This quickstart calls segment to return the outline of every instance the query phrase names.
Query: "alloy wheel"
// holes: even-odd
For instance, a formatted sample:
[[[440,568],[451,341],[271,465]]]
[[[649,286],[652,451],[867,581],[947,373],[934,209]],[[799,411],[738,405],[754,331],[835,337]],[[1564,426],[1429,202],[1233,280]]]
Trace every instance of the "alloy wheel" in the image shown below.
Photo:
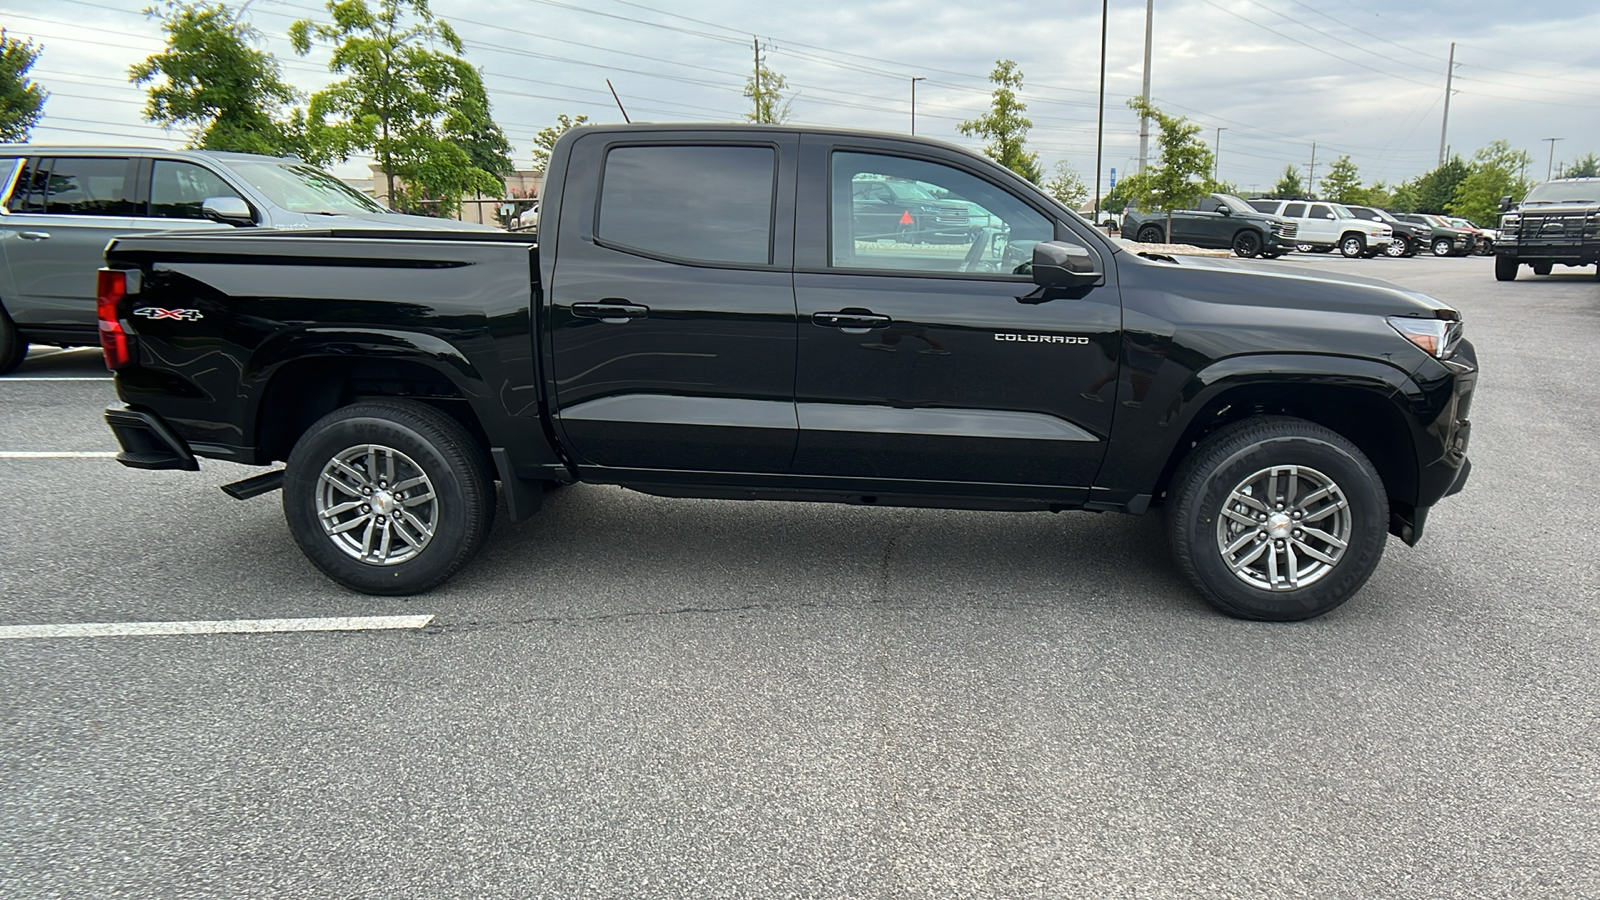
[[[341,451],[325,464],[318,479],[315,502],[316,515],[329,539],[346,555],[368,565],[389,566],[405,562],[420,553],[434,537],[440,511],[432,481],[411,457],[393,448],[375,444],[360,444]]]
[[[1302,589],[1331,574],[1351,542],[1353,519],[1349,502],[1340,486],[1320,471],[1305,466],[1285,465],[1261,469],[1241,481],[1228,495],[1217,521],[1217,550],[1228,569],[1244,583],[1266,592]]]

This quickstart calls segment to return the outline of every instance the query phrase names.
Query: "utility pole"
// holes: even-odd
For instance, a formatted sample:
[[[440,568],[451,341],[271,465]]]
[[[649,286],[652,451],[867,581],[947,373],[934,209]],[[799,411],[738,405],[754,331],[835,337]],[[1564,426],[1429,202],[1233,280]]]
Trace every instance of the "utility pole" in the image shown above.
[[[1453,80],[1455,41],[1450,44],[1449,61],[1447,67],[1447,80],[1445,92],[1438,165],[1443,166],[1446,160],[1447,146],[1446,141],[1447,135],[1449,111]]]
[[[1555,143],[1556,142],[1565,138],[1560,137],[1549,137],[1542,140],[1550,143],[1550,158],[1547,167],[1547,181],[1551,179],[1553,168],[1553,155]]]
[[[926,79],[926,77],[911,77],[911,135],[915,136],[915,119],[916,83]]]
[[[1314,176],[1316,161],[1316,142],[1312,143],[1311,155],[1308,173],[1308,180],[1306,186],[1308,197],[1314,197],[1315,193],[1315,181]]]
[[[1102,0],[1102,32],[1100,66],[1099,99],[1099,110],[1097,126],[1097,138],[1095,184],[1094,224],[1098,225],[1100,221],[1100,208],[1101,198],[1100,189],[1103,158],[1104,107],[1105,101],[1105,74],[1106,64],[1108,0]]]
[[[1147,108],[1150,102],[1150,94],[1153,23],[1153,0],[1147,0],[1142,98]],[[1141,116],[1138,169],[1141,174],[1145,172],[1148,157],[1149,125],[1148,117]],[[1103,12],[1103,33],[1104,31],[1104,16]]]
[[[761,64],[759,42],[758,38],[753,37],[755,75],[754,73],[754,96],[755,112],[754,121],[758,124],[762,122],[761,107]]]
[[[1217,182],[1220,165],[1220,133],[1224,130],[1228,130],[1226,126],[1218,126],[1216,130],[1216,138],[1214,154],[1213,182]]]

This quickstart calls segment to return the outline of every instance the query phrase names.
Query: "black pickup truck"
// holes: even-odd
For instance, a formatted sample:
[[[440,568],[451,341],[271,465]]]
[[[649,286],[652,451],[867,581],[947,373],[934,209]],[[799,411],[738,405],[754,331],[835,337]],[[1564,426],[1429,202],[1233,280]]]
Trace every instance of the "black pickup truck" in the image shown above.
[[[1499,238],[1495,245],[1495,274],[1498,281],[1514,281],[1520,265],[1529,265],[1536,275],[1549,275],[1556,263],[1568,266],[1600,265],[1600,178],[1570,178],[1550,181],[1536,186],[1514,207],[1510,196],[1502,198]],[[1594,276],[1600,281],[1600,267]]]
[[[820,501],[996,510],[1141,512],[1164,505],[1177,564],[1201,595],[1227,614],[1289,621],[1323,614],[1356,593],[1377,565],[1389,532],[1415,544],[1431,505],[1463,486],[1476,362],[1456,310],[1378,281],[1286,270],[1260,275],[1245,262],[1135,255],[1003,167],[943,143],[872,133],[756,126],[602,126],[570,131],[553,152],[536,246],[523,234],[333,232],[146,234],[114,241],[100,275],[100,334],[123,404],[106,411],[129,467],[196,469],[198,456],[283,468],[228,486],[240,498],[282,487],[287,524],[310,560],[335,581],[364,593],[405,594],[433,587],[459,569],[483,543],[496,510],[495,481],[513,521],[534,514],[547,487],[582,480],[675,497]],[[958,243],[885,239],[852,210],[862,181],[912,182],[986,222]]]

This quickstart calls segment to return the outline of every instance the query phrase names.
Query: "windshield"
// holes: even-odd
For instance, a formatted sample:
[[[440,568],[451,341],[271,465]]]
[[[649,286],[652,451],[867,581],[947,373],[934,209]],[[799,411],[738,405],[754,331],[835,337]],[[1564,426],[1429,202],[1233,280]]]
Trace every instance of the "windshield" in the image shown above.
[[[1255,208],[1238,197],[1231,195],[1221,193],[1213,195],[1218,202],[1228,207],[1235,212],[1251,214],[1256,212]]]
[[[1477,230],[1477,226],[1466,220],[1459,218],[1451,218],[1446,221],[1454,227],[1473,230]]]
[[[1455,227],[1439,215],[1427,214],[1422,217],[1431,224],[1438,227],[1452,228]]]
[[[1371,219],[1375,218],[1386,223],[1393,224],[1398,224],[1398,220],[1386,211],[1381,209],[1361,207],[1363,208],[1351,208],[1352,212],[1356,213],[1358,217]]]
[[[1585,179],[1560,182],[1549,182],[1538,185],[1531,190],[1524,199],[1523,203],[1593,203],[1600,202],[1600,179]]]
[[[1352,219],[1357,217],[1347,208],[1338,204],[1332,204],[1332,208],[1336,217],[1342,219]]]
[[[919,185],[908,182],[898,182],[890,181],[885,183],[896,199],[905,200],[937,200],[933,194]]]
[[[382,213],[388,210],[334,176],[307,165],[276,160],[264,161],[229,161],[229,166],[275,205],[292,212],[333,215]]]

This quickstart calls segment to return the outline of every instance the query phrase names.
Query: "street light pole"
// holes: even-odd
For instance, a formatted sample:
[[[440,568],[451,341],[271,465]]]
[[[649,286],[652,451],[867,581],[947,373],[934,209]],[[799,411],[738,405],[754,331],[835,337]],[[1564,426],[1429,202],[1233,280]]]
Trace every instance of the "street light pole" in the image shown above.
[[[1549,137],[1541,140],[1550,142],[1550,158],[1547,167],[1547,182],[1551,178],[1553,170],[1553,154],[1555,142],[1565,138],[1559,137]]]
[[[1214,157],[1213,182],[1217,182],[1220,163],[1220,132],[1229,129],[1225,126],[1219,126],[1216,130],[1217,135],[1216,137]]]
[[[926,79],[926,77],[911,77],[911,135],[915,136],[915,109],[916,83]]]
[[[1106,61],[1107,53],[1107,34],[1108,0],[1102,0],[1102,33],[1100,63],[1099,108],[1097,127],[1094,215],[1094,224],[1099,225],[1101,198],[1100,189],[1103,158],[1103,145]]]

